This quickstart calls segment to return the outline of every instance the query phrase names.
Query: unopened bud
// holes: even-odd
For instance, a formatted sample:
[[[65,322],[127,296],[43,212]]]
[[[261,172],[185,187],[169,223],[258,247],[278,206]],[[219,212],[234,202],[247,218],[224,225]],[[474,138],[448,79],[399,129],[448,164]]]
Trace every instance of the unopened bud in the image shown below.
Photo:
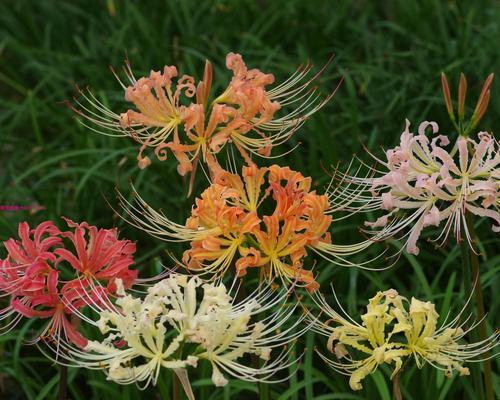
[[[465,104],[465,100],[467,89],[467,82],[464,74],[462,73],[461,72],[460,77],[458,92],[458,117],[459,121],[462,121],[464,117]]]
[[[443,94],[445,102],[446,107],[449,115],[452,120],[456,119],[455,118],[451,99],[450,91],[446,75],[442,72],[441,75],[441,79]]]

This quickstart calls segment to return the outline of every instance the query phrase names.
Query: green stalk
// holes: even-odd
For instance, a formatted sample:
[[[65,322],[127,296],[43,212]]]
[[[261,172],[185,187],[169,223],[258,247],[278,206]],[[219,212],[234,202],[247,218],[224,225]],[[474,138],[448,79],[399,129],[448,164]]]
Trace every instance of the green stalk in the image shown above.
[[[180,379],[177,374],[173,369],[172,371],[172,399],[175,400],[181,400],[183,396],[182,397],[183,388]],[[178,359],[182,359],[183,351],[183,344],[181,344],[177,350],[176,353],[176,358]]]
[[[176,373],[172,370],[172,399],[175,400],[181,400],[182,396],[182,390],[181,383]]]
[[[471,294],[473,289],[472,286],[471,269],[470,262],[471,258],[470,253],[472,252],[466,240],[462,240],[460,244],[463,273],[464,292],[467,297]],[[471,376],[478,400],[484,400],[484,391],[481,379],[481,373],[480,366],[477,362],[470,365]],[[466,308],[466,317],[474,315],[473,302],[472,297]],[[474,330],[469,333],[469,340],[476,342],[478,338],[477,330]],[[470,317],[473,321],[474,318]]]
[[[67,366],[61,365],[60,368],[59,386],[58,393],[58,400],[66,400],[67,398]]]
[[[395,400],[403,400],[403,399],[400,386],[400,377],[402,369],[400,369],[396,374],[393,379],[393,395]]]
[[[269,385],[263,382],[259,382],[259,396],[260,400],[269,400],[270,396]],[[257,356],[255,362],[256,360],[257,368],[258,368],[262,365],[263,361],[258,357]],[[261,284],[263,279],[265,279],[264,275],[263,274],[259,274],[259,285]],[[266,315],[265,316],[266,313],[260,318],[265,319]]]
[[[476,303],[476,319],[481,321],[479,325],[479,340],[483,341],[488,338],[485,316],[485,309],[480,277],[479,260],[477,253],[469,249],[470,257],[470,264],[475,284],[474,290]],[[485,360],[482,362],[484,370],[484,384],[486,391],[486,400],[494,400],[494,395],[492,373],[491,361],[489,358],[489,352],[484,354]],[[476,244],[476,235],[472,216],[468,211],[466,214],[466,224],[473,244]],[[466,243],[461,246],[469,248]]]

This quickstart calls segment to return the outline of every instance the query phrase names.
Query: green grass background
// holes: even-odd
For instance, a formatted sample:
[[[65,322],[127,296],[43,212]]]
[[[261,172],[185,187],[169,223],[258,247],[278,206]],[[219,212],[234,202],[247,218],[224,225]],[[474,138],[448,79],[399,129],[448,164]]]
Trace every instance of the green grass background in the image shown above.
[[[250,66],[274,73],[278,81],[285,79],[300,64],[309,60],[321,67],[333,52],[336,59],[317,83],[325,94],[332,90],[342,75],[345,81],[334,99],[311,119],[282,150],[301,142],[299,149],[276,161],[311,176],[320,190],[328,179],[323,167],[349,160],[354,152],[364,157],[361,142],[380,155],[382,147],[396,144],[407,117],[416,124],[424,120],[437,120],[445,133],[451,129],[441,98],[439,74],[446,71],[454,91],[461,71],[469,77],[469,110],[474,106],[483,78],[500,69],[500,4],[495,1],[312,1],[290,0],[207,1],[3,0],[0,4],[0,204],[40,204],[47,208],[34,214],[23,211],[0,212],[0,241],[15,235],[17,223],[26,220],[33,224],[62,215],[104,227],[119,226],[123,235],[138,241],[138,263],[146,275],[159,268],[160,260],[168,265],[167,248],[179,256],[183,250],[150,238],[118,220],[104,199],[114,202],[113,188],[129,191],[129,176],[144,196],[180,222],[189,211],[192,199],[186,199],[186,181],[177,175],[173,159],[164,163],[156,161],[146,171],[138,171],[135,159],[137,148],[131,141],[93,134],[77,123],[63,101],[73,96],[75,84],[92,86],[100,98],[121,110],[123,96],[107,65],[121,66],[126,51],[137,76],[171,63],[200,79],[205,58],[213,61],[216,86],[219,91],[230,76],[223,63],[228,51],[240,52]],[[349,270],[318,262],[316,266],[324,292],[329,292],[328,284],[332,281],[345,308],[357,316],[375,291],[394,287],[404,295],[435,301],[441,314],[458,311],[465,301],[459,251],[452,241],[437,250],[422,240],[420,257],[404,255],[395,267],[381,273]],[[312,351],[312,347],[324,348],[325,339],[310,332],[297,345],[298,354],[307,348],[296,375],[288,381],[270,386],[272,399],[391,399],[390,372],[383,368],[365,380],[362,392],[351,392],[346,378],[329,370]],[[51,399],[57,394],[58,370],[34,348],[24,345],[18,331],[0,337],[0,399]],[[71,369],[69,391],[71,399],[169,399],[171,378],[166,372],[156,387],[140,393],[134,386],[124,387],[107,381],[100,372]],[[402,389],[405,399],[475,399],[470,378],[446,378],[428,366],[421,371],[411,366],[402,375]],[[499,326],[500,246],[487,221],[476,221],[481,240],[482,283],[484,287],[489,331]],[[189,373],[199,399],[257,398],[257,386],[234,380],[222,390],[212,387],[208,365]],[[500,83],[494,83],[490,108],[481,128],[497,132],[500,113]],[[334,241],[346,243],[360,239],[356,229],[361,220],[348,220],[333,227]],[[367,259],[383,249],[375,246],[358,260]],[[500,397],[497,360],[494,364],[496,392]],[[197,194],[207,184],[200,178],[197,182]],[[33,327],[25,324],[22,334],[29,335]]]

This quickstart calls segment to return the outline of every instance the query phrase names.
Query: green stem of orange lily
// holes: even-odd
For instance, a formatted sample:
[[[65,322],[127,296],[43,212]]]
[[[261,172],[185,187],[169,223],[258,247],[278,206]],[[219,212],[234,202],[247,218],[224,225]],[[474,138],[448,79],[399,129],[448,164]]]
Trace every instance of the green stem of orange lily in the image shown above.
[[[251,236],[252,235],[247,234],[246,236],[245,234],[245,240],[250,246],[256,248],[254,249],[260,250],[260,245],[256,239]]]
[[[270,393],[269,386],[268,384],[263,382],[259,382],[259,396],[260,400],[269,400],[270,398]],[[263,361],[258,356],[255,361],[257,365],[255,366],[258,368],[262,365]],[[259,287],[261,283],[262,284],[263,279],[265,279],[265,275],[261,273],[259,275]],[[266,316],[267,315],[263,314],[262,316],[263,320]]]
[[[474,288],[476,308],[476,317],[478,321],[481,321],[478,327],[479,329],[479,341],[486,340],[488,336],[485,315],[484,300],[481,285],[479,262],[478,254],[474,251],[470,250],[466,243],[462,243],[462,248],[468,248],[470,268],[469,271],[472,273],[472,277],[469,276],[469,284],[475,282]],[[491,361],[489,358],[489,352],[482,356],[486,359],[482,362],[484,371],[484,384],[487,400],[494,400],[495,397],[493,387],[492,370]],[[472,242],[474,245],[476,242],[476,235],[474,225],[473,217],[470,213],[466,213],[466,220],[467,228],[471,236]],[[479,379],[481,378],[480,363],[476,363],[479,371]]]

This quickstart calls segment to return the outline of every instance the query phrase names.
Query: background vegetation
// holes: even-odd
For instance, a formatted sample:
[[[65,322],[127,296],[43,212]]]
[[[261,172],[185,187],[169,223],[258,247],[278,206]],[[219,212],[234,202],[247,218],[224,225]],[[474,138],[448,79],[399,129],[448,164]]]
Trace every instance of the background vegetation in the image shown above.
[[[72,112],[62,103],[74,94],[74,84],[93,86],[99,97],[121,109],[123,93],[107,67],[121,65],[126,51],[138,76],[169,63],[199,79],[206,57],[214,63],[216,84],[230,78],[223,64],[226,52],[241,52],[249,65],[275,74],[280,81],[290,75],[299,64],[309,60],[321,67],[333,52],[337,57],[318,82],[325,94],[334,89],[341,75],[345,81],[334,99],[310,120],[283,151],[301,141],[299,149],[276,161],[312,176],[319,189],[329,180],[323,168],[347,160],[365,144],[377,154],[398,141],[406,117],[415,123],[425,120],[438,120],[443,131],[451,129],[441,97],[439,74],[445,70],[455,88],[461,70],[469,77],[472,108],[484,77],[500,68],[500,3],[493,1],[376,1],[227,0],[191,1],[49,0],[5,0],[0,3],[0,204],[40,204],[46,209],[35,213],[0,211],[0,241],[15,235],[18,221],[34,223],[65,216],[104,227],[119,226],[123,236],[138,240],[138,263],[147,275],[159,267],[160,260],[168,266],[167,246],[118,221],[104,198],[114,203],[113,188],[129,191],[128,178],[132,177],[140,192],[180,223],[189,210],[191,199],[186,199],[187,184],[176,174],[174,162],[155,162],[146,171],[139,171],[135,160],[137,145],[125,139],[110,138],[89,132],[74,120]],[[315,264],[325,291],[329,291],[328,283],[332,281],[344,306],[355,316],[377,290],[393,287],[403,294],[435,301],[442,315],[460,308],[464,300],[459,251],[452,241],[439,249],[423,242],[419,258],[405,255],[395,267],[379,273],[334,267],[322,261]],[[295,378],[270,387],[272,399],[390,399],[389,373],[383,368],[366,380],[363,392],[351,392],[346,378],[329,370],[311,349],[324,346],[324,339],[310,332],[298,343],[297,352],[306,351]],[[59,371],[34,348],[24,345],[19,331],[0,337],[0,398],[35,400],[55,397]],[[73,399],[132,399],[169,398],[171,380],[167,373],[156,388],[140,393],[134,386],[124,387],[106,381],[102,373],[71,369],[69,392]],[[474,399],[470,378],[447,378],[428,366],[421,371],[411,367],[402,375],[402,388],[405,399]],[[499,325],[500,246],[485,220],[475,226],[481,237],[482,277],[490,331]],[[256,398],[257,386],[234,380],[222,390],[213,388],[206,365],[199,372],[189,371],[199,399]],[[493,85],[491,107],[482,124],[483,129],[498,131],[500,84]],[[356,229],[361,220],[333,227],[336,242],[348,243],[360,239]],[[196,194],[207,184],[199,177]],[[22,333],[29,335],[32,329],[28,324]],[[496,378],[496,394],[500,396],[500,384]],[[169,247],[178,256],[182,249]],[[382,248],[374,248],[367,258]],[[498,360],[494,366],[498,379]]]

